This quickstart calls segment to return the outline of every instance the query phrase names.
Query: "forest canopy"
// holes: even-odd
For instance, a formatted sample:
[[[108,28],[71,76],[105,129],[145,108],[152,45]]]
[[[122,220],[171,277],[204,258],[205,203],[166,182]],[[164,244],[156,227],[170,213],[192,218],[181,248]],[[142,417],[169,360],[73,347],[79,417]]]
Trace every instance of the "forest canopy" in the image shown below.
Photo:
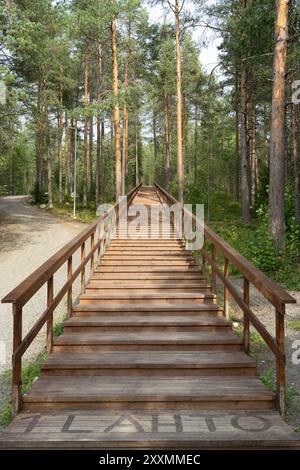
[[[264,254],[248,247],[249,255],[256,264],[268,271],[277,270],[280,251],[284,247],[290,258],[297,259],[299,248],[300,201],[299,126],[299,100],[293,98],[300,76],[300,12],[299,1],[276,0],[155,1],[127,0],[7,0],[1,2],[0,75],[1,82],[0,119],[0,195],[32,194],[35,202],[52,208],[71,206],[74,196],[74,180],[76,176],[76,195],[78,207],[93,210],[101,202],[111,202],[140,182],[151,185],[155,180],[182,201],[205,203],[208,220],[215,221],[233,217],[245,230],[259,219],[256,235],[263,238]],[[205,46],[206,30],[221,38],[218,62],[209,73],[200,63],[199,50]],[[160,22],[149,20],[149,9],[155,4],[162,4],[166,15]],[[234,241],[234,227],[222,224],[223,235]],[[194,40],[196,28],[202,28],[201,43]]]

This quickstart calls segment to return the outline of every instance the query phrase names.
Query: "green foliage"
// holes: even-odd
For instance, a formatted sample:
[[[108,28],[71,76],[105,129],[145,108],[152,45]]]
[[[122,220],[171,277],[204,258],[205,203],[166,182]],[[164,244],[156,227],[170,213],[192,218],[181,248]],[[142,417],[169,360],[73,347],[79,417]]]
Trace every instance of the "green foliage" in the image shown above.
[[[260,378],[266,387],[273,391],[275,391],[275,386],[274,373],[272,369],[270,368],[266,370],[265,370],[263,374],[260,377]]]
[[[288,323],[288,327],[297,331],[300,331],[300,320],[294,319],[293,320],[289,320]]]
[[[56,337],[61,336],[64,331],[64,323],[62,322],[60,323],[58,323],[54,325],[53,330],[53,335]]]

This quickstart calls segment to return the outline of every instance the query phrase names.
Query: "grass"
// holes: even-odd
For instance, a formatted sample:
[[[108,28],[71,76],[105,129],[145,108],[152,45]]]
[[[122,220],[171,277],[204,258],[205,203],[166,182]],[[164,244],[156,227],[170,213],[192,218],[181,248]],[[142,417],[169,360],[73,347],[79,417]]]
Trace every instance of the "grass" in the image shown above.
[[[28,392],[36,378],[39,377],[41,368],[40,367],[41,362],[45,359],[46,355],[45,353],[41,353],[36,360],[28,363],[23,366],[22,371],[22,395]],[[6,398],[6,399],[0,410],[0,427],[6,427],[11,422],[12,418],[12,405],[11,396]],[[13,371],[9,370],[3,373],[1,379],[4,383],[11,384],[12,372]]]
[[[251,344],[258,345],[265,345],[265,342],[262,337],[258,333],[254,331],[250,331],[250,340]],[[236,327],[234,327],[234,332],[238,335],[236,336],[242,337],[243,335],[243,326],[244,325],[240,324]]]
[[[64,331],[64,321],[58,323],[56,323],[53,328],[53,335],[56,337],[60,336]]]
[[[300,331],[300,320],[292,319],[294,320],[289,320],[288,323],[288,327],[291,329],[298,331]]]
[[[91,223],[96,217],[96,209],[95,207],[91,207],[87,209],[83,209],[83,208],[79,206],[76,211],[76,220],[80,222],[87,223]],[[70,203],[70,205],[66,204],[60,204],[56,203],[53,209],[52,209],[48,211],[55,215],[67,217],[69,219],[74,220],[73,217],[73,207]]]
[[[34,381],[39,377],[41,369],[41,364],[46,358],[46,354],[47,353],[43,352],[38,355],[37,359],[26,364],[22,368],[22,394],[27,393],[31,387]],[[12,419],[12,405],[11,396],[9,395],[4,402],[0,409],[0,427],[4,427],[8,426]],[[6,370],[1,376],[1,382],[10,386],[12,378],[12,370]],[[63,333],[64,329],[64,321],[55,324],[53,328],[53,333],[55,337],[59,336]]]

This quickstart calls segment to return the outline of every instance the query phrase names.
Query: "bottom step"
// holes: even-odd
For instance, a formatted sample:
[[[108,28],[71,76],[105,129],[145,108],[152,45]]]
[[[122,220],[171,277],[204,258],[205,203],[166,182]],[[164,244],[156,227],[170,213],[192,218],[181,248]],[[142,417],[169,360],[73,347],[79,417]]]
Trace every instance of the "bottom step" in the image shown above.
[[[117,411],[66,411],[47,413],[24,413],[15,418],[11,425],[0,435],[0,449],[53,449],[58,448],[65,449],[100,448],[104,449],[123,448],[138,448],[149,449],[160,448],[177,449],[192,448],[202,449],[300,449],[300,434],[294,433],[275,411],[262,411],[258,412],[206,410],[202,411],[178,409],[172,411],[156,410],[156,412],[136,410],[123,412]]]
[[[208,377],[182,376],[159,376],[151,377],[147,375],[134,377],[125,375],[115,376],[46,376],[42,374],[33,386],[28,394],[23,396],[23,403],[24,409],[32,411],[43,411],[47,409],[132,409],[171,409],[175,408],[208,409],[230,409],[233,405],[236,409],[251,410],[265,410],[274,408],[274,394],[264,386],[258,378],[254,377],[212,376]]]

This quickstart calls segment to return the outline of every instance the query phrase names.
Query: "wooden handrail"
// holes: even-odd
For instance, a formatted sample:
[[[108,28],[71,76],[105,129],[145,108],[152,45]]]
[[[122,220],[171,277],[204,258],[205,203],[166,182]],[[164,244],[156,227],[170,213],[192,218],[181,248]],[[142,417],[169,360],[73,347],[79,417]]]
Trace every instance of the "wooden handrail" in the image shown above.
[[[285,348],[285,327],[284,323],[285,305],[291,303],[296,303],[295,299],[276,282],[271,279],[263,273],[233,248],[202,221],[184,207],[182,205],[182,210],[186,214],[191,217],[195,225],[203,230],[204,234],[204,240],[210,241],[211,247],[211,255],[207,253],[205,242],[201,250],[202,256],[202,269],[205,269],[206,262],[211,266],[212,286],[213,293],[216,291],[216,279],[219,278],[223,284],[224,290],[224,312],[227,317],[228,303],[228,295],[231,295],[243,312],[244,316],[243,342],[245,353],[250,353],[250,323],[256,329],[275,356],[276,362],[277,402],[277,406],[281,414],[285,415],[285,365],[286,361]],[[250,283],[276,308],[276,339],[272,336],[250,308]],[[237,289],[228,279],[229,262],[243,275],[243,295],[241,296]],[[157,184],[153,183],[155,188],[164,198],[168,204],[180,204],[175,198]],[[216,261],[216,253],[219,252],[224,256],[224,274],[219,268]]]
[[[107,212],[101,216],[51,257],[37,269],[13,290],[1,300],[4,303],[12,303],[13,307],[13,321],[12,392],[13,413],[16,414],[21,410],[21,385],[22,357],[43,326],[47,323],[47,334],[46,338],[47,346],[47,353],[51,352],[53,345],[53,315],[55,310],[67,293],[67,312],[68,318],[71,314],[72,308],[72,286],[81,273],[82,289],[85,289],[85,274],[87,262],[90,262],[90,273],[93,275],[95,259],[95,253],[100,258],[101,252],[101,248],[109,242],[109,234],[107,231],[104,237],[95,239],[98,226],[104,223],[108,222],[108,230],[110,230],[111,218],[112,211],[120,212],[119,202]],[[22,325],[23,307],[45,283],[47,286],[47,307],[33,326],[23,339],[22,337]],[[61,266],[67,262],[67,280],[56,295],[54,295],[53,283],[54,275]],[[73,255],[81,247],[81,262],[74,272],[72,263]],[[139,184],[128,193],[126,202],[130,203],[140,190],[142,184]],[[90,237],[90,251],[86,255],[86,242]]]
[[[221,252],[228,260],[232,264],[248,279],[250,283],[256,287],[259,292],[277,308],[281,310],[282,304],[293,303],[297,301],[275,281],[271,279],[263,273],[219,236],[210,228],[204,223],[204,232],[205,238],[215,246],[217,250]],[[155,186],[170,202],[178,204],[180,203],[165,190],[155,183],[154,184]],[[185,212],[192,216],[193,220],[202,227],[203,224],[196,217],[196,216],[185,209]]]
[[[30,299],[48,280],[70,257],[95,231],[99,224],[109,217],[111,210],[118,208],[119,204],[116,204],[110,211],[96,220],[58,251],[30,275],[14,289],[2,299],[2,303],[12,303],[16,304],[17,308],[22,308]],[[141,187],[141,183],[128,193],[127,198],[129,202],[133,199]]]

